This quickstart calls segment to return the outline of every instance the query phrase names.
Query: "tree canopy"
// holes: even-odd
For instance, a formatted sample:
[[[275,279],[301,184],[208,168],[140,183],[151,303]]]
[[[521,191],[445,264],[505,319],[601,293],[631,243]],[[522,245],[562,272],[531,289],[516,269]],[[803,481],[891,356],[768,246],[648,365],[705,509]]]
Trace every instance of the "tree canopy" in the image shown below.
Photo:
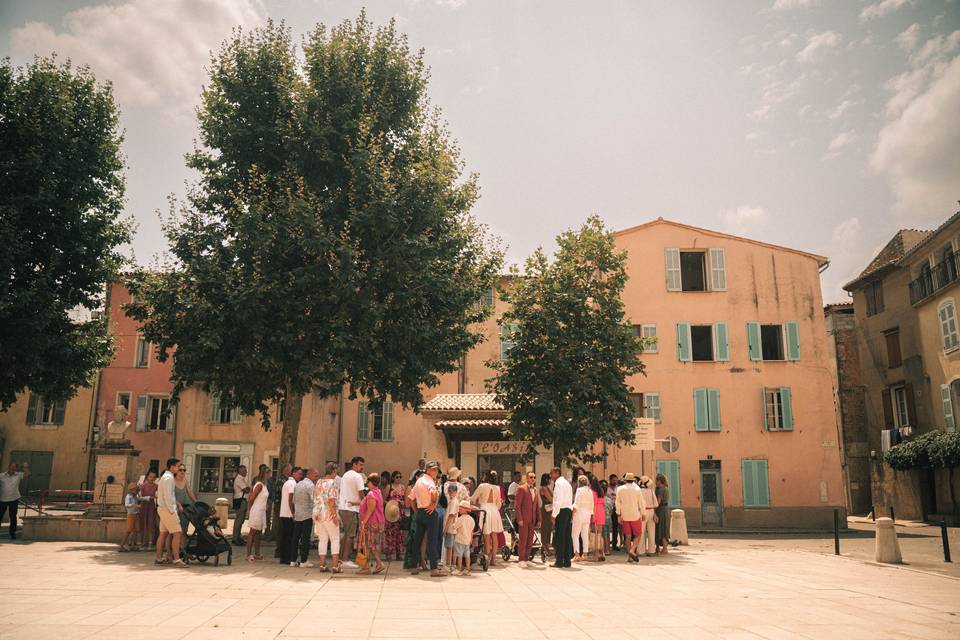
[[[504,358],[487,363],[499,374],[488,382],[490,389],[509,412],[509,432],[518,439],[529,442],[531,456],[537,446],[553,447],[555,460],[594,462],[604,459],[606,451],[592,452],[595,444],[616,445],[634,442],[634,417],[626,377],[645,371],[638,355],[643,345],[625,316],[621,295],[626,283],[626,253],[615,250],[614,237],[594,215],[577,231],[566,231],[557,238],[558,250],[551,261],[540,248],[526,261],[522,273],[515,268],[513,285],[500,294],[510,306],[501,319],[501,330],[511,345]]]
[[[503,257],[493,241],[469,213],[478,195],[476,176],[464,176],[460,153],[426,94],[428,75],[421,52],[413,54],[393,23],[376,29],[363,15],[328,30],[321,24],[304,39],[301,63],[287,27],[272,22],[248,33],[237,30],[212,58],[209,81],[198,112],[201,146],[188,156],[188,164],[200,171],[201,181],[165,227],[174,261],[160,272],[141,272],[132,284],[138,300],[127,312],[144,323],[145,336],[158,344],[161,360],[177,348],[173,364],[174,396],[197,384],[250,412],[260,411],[265,428],[271,428],[266,403],[285,395],[288,400],[280,458],[293,461],[300,398],[312,391],[328,397],[346,387],[350,396],[363,395],[375,404],[387,398],[411,408],[422,404],[422,386],[435,386],[439,374],[455,370],[458,358],[482,339],[474,326],[490,312],[478,302],[495,281]]]
[[[71,312],[102,308],[104,285],[114,279],[125,260],[117,249],[130,239],[130,222],[121,218],[125,187],[117,109],[109,83],[98,83],[89,69],[60,63],[54,58],[38,58],[24,67],[14,68],[8,58],[0,62],[0,204],[0,269],[6,274],[0,283],[0,407],[7,409],[25,388],[55,399],[71,398],[79,387],[89,384],[94,373],[110,362],[114,350],[105,320],[79,321],[71,318]]]

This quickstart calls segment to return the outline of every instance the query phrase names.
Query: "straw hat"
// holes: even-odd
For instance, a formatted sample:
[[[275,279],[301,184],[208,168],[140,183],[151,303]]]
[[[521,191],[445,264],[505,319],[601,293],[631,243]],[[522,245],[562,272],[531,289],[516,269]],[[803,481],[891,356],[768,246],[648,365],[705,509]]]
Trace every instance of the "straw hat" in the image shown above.
[[[635,475],[631,472],[628,472],[624,474],[622,479],[624,482],[628,482],[635,481],[636,479]]]
[[[384,512],[386,521],[390,523],[397,523],[400,519],[400,504],[395,500],[390,500],[385,504]]]
[[[454,466],[449,469],[447,473],[448,479],[452,481],[454,480],[458,480],[461,474],[459,467]]]
[[[646,475],[642,475],[640,479],[640,484],[642,485],[646,485],[650,483],[650,477]]]
[[[462,509],[466,509],[469,511],[475,510],[477,508],[467,500],[460,500],[458,503],[458,510]]]

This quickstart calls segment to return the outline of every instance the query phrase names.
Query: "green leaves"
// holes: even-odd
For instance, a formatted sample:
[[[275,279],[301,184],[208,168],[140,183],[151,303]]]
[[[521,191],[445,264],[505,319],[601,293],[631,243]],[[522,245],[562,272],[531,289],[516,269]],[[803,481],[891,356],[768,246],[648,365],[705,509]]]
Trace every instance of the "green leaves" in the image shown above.
[[[88,384],[96,370],[108,364],[113,352],[105,321],[73,322],[68,315],[78,308],[89,310],[101,309],[104,285],[114,279],[125,262],[117,248],[130,239],[130,222],[120,219],[124,192],[123,162],[117,110],[109,84],[98,84],[88,69],[60,63],[54,58],[38,58],[24,68],[12,68],[8,59],[0,63],[0,188],[0,240],[5,248],[0,257],[0,268],[6,276],[0,282],[0,406],[7,409],[25,387],[51,398],[69,399],[78,387]]]
[[[606,451],[593,451],[596,444],[615,445],[633,441],[634,424],[626,376],[644,372],[638,354],[642,346],[625,317],[621,295],[627,279],[625,267],[626,253],[616,251],[613,234],[607,231],[598,217],[592,215],[579,231],[567,231],[557,238],[558,250],[552,262],[540,249],[527,259],[522,275],[515,269],[513,286],[500,294],[511,306],[499,322],[510,327],[513,344],[506,359],[487,363],[499,373],[487,385],[511,414],[509,429],[516,438],[529,441],[531,450],[539,446],[554,446],[556,459],[577,459],[588,462],[604,459]]]
[[[464,177],[458,150],[426,99],[427,72],[420,53],[412,54],[392,24],[376,30],[363,14],[330,30],[320,25],[305,39],[301,64],[286,26],[271,23],[250,33],[236,32],[211,59],[211,75],[198,116],[203,146],[187,158],[201,174],[201,183],[166,232],[176,262],[164,274],[139,273],[132,284],[139,300],[128,312],[144,323],[146,336],[159,344],[163,358],[176,349],[173,373],[177,393],[191,384],[213,389],[248,412],[262,411],[265,428],[270,426],[265,404],[280,395],[337,394],[345,385],[351,395],[362,394],[375,403],[387,398],[411,408],[422,404],[422,387],[436,385],[439,374],[455,370],[459,357],[482,339],[474,327],[490,312],[475,303],[497,278],[503,256],[494,243],[468,213],[478,195],[474,176]]]
[[[884,461],[897,470],[949,468],[960,467],[960,433],[937,430],[925,433],[910,440],[892,447],[884,456]]]

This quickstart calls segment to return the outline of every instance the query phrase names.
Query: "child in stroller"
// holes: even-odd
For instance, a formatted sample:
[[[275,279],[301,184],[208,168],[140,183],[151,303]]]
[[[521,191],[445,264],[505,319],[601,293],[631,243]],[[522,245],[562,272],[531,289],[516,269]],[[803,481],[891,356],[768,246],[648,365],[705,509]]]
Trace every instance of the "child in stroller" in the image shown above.
[[[184,513],[188,520],[194,526],[194,531],[187,540],[186,549],[187,556],[203,564],[213,555],[215,567],[219,565],[220,554],[227,552],[227,564],[232,565],[232,547],[220,528],[218,518],[207,504],[202,502],[197,502],[184,506]]]
[[[479,565],[483,571],[487,571],[488,567],[488,560],[486,556],[485,546],[483,538],[483,525],[486,515],[485,511],[477,509],[470,511],[469,515],[474,519],[475,525],[473,531],[469,554],[470,558],[469,566]]]

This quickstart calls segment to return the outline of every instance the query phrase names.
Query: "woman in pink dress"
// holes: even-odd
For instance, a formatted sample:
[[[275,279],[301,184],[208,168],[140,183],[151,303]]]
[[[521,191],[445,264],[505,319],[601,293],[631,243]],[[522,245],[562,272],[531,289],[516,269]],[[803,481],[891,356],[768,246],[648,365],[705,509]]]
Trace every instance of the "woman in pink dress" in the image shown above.
[[[405,545],[402,518],[396,522],[386,524],[384,548],[383,549],[385,559],[389,560],[392,554],[399,562],[404,554]],[[403,477],[401,471],[394,471],[391,475],[392,482],[389,486],[389,500],[397,502],[402,512],[404,508],[404,501],[406,493],[406,486],[403,481]]]
[[[157,532],[157,512],[156,497],[158,486],[156,482],[156,473],[153,469],[149,469],[140,488],[141,509],[140,513],[145,549],[151,549],[155,543]]]
[[[376,563],[373,574],[378,574],[384,571],[384,565],[380,556],[380,550],[383,545],[384,528],[385,522],[383,497],[379,487],[379,474],[373,473],[367,478],[367,486],[368,490],[360,505],[360,538],[365,541],[368,551]],[[369,564],[357,573],[363,574],[371,574]]]

